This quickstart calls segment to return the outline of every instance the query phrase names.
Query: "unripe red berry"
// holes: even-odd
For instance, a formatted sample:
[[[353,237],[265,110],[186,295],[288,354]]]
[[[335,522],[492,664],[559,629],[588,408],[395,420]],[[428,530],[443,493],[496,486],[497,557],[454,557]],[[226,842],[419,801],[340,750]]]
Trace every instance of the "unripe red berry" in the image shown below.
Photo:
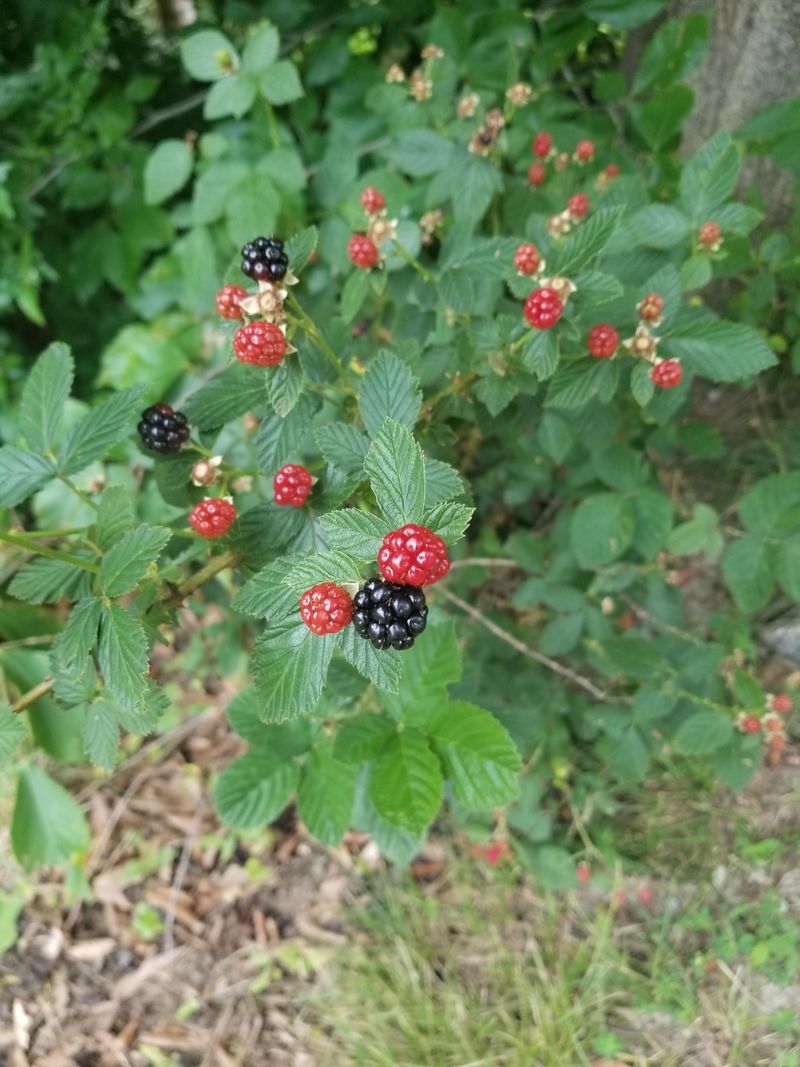
[[[771,697],[770,702],[771,710],[780,714],[787,714],[791,712],[793,706],[791,698],[786,694],[776,694]]]
[[[312,475],[304,466],[293,464],[285,464],[275,475],[273,479],[273,490],[275,503],[281,506],[300,507],[304,505],[312,487]]]
[[[715,222],[709,221],[700,226],[699,236],[699,240],[701,244],[707,247],[711,247],[717,244],[720,240],[722,233],[720,226]]]
[[[582,163],[589,162],[593,159],[595,150],[593,141],[585,139],[578,142],[574,154],[577,161]]]
[[[211,498],[202,501],[193,508],[189,516],[189,525],[204,538],[214,539],[224,536],[230,528],[237,515],[235,504],[223,498]]]
[[[546,132],[541,132],[537,134],[532,143],[532,153],[543,160],[549,155],[553,142],[551,135]]]
[[[588,863],[582,862],[576,866],[576,875],[579,881],[585,884],[590,880],[591,873]]]
[[[768,712],[764,717],[762,721],[763,728],[768,734],[782,733],[784,729],[784,722],[780,715],[773,712]]]
[[[598,324],[590,330],[587,341],[588,349],[591,355],[597,358],[611,358],[615,353],[619,343],[619,335],[615,328],[608,324]]]
[[[605,170],[605,174],[608,179],[612,179],[616,178],[619,174],[619,167],[616,163],[612,163],[607,166]]]
[[[737,720],[736,726],[742,733],[754,735],[761,732],[761,722],[758,716],[751,714],[746,714],[742,713]]]
[[[378,261],[378,249],[372,240],[364,234],[355,234],[350,237],[348,244],[348,256],[354,265],[362,269],[368,270],[374,267]]]
[[[640,903],[646,906],[651,905],[653,898],[653,891],[651,887],[647,886],[641,886],[637,892],[637,898]]]
[[[488,863],[493,866],[497,865],[503,860],[511,857],[511,852],[509,844],[504,840],[493,842],[485,847],[484,855]]]
[[[541,163],[532,163],[528,170],[528,182],[532,187],[537,187],[543,184],[546,178],[547,172],[545,165]]]
[[[377,561],[382,575],[387,581],[419,587],[433,584],[448,574],[450,566],[445,543],[428,528],[414,524],[407,524],[399,529],[391,532],[385,536],[377,557]]]
[[[258,321],[236,329],[233,339],[233,348],[238,361],[245,364],[257,366],[274,366],[281,363],[285,355],[287,347],[286,339],[281,329],[276,324]]]
[[[534,243],[526,243],[518,246],[515,252],[514,260],[515,266],[518,272],[523,275],[528,275],[535,274],[539,268],[541,261],[537,248]]]
[[[650,376],[655,385],[666,390],[677,386],[682,382],[682,367],[680,362],[675,359],[665,359],[660,361],[651,369]]]
[[[580,219],[586,216],[589,210],[590,204],[588,197],[582,193],[578,193],[570,198],[567,205],[567,209],[571,217],[575,219]]]
[[[332,582],[324,582],[313,587],[304,593],[300,600],[300,611],[301,619],[312,632],[320,636],[338,633],[352,621],[353,604],[346,590]]]
[[[366,213],[370,215],[378,213],[384,209],[385,205],[385,199],[375,186],[371,185],[364,188],[360,194],[360,201]]]
[[[564,306],[558,295],[552,288],[543,287],[533,291],[528,297],[524,306],[524,315],[532,327],[539,329],[551,329],[563,314]]]
[[[640,318],[644,321],[656,322],[660,319],[664,305],[664,299],[657,293],[653,292],[646,295],[637,306]]]
[[[239,301],[244,300],[248,295],[247,291],[242,287],[234,285],[226,285],[218,291],[215,298],[216,305],[219,315],[225,320],[240,320],[243,312],[239,306]]]

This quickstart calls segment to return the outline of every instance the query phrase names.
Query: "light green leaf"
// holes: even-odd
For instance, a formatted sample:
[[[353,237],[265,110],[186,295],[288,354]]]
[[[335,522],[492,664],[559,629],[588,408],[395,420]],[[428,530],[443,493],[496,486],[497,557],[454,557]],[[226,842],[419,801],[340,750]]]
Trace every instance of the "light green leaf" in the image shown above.
[[[462,539],[474,513],[475,509],[459,503],[448,502],[438,504],[426,511],[423,524],[430,529],[449,545],[454,544]]]
[[[620,557],[632,542],[636,525],[636,519],[631,501],[624,496],[613,493],[600,493],[583,498],[573,516],[570,529],[571,546],[579,565],[586,569],[602,567]]]
[[[17,572],[9,586],[8,591],[14,597],[32,604],[53,603],[64,598],[75,600],[89,592],[91,580],[90,573],[61,560],[39,557],[28,562]]]
[[[452,622],[429,626],[423,639],[416,641],[412,649],[402,652],[403,673],[402,686],[397,697],[388,697],[383,700],[387,707],[403,714],[405,721],[424,727],[439,703],[446,702],[447,687],[461,677],[461,657]]]
[[[729,133],[721,130],[702,145],[683,168],[680,186],[682,203],[696,224],[701,224],[714,216],[710,214],[729,197],[734,190],[741,162],[738,151]]]
[[[357,267],[348,277],[342,289],[341,300],[341,313],[343,321],[348,324],[354,320],[369,292],[369,283],[368,272]]]
[[[569,276],[587,265],[597,254],[603,250],[616,230],[622,214],[622,208],[604,208],[592,214],[576,228],[568,238],[563,249],[556,253],[554,266],[556,274]]]
[[[364,468],[368,476],[379,507],[389,522],[401,525],[408,522],[420,521],[424,511],[426,495],[426,481],[425,466],[421,448],[407,429],[391,419],[387,419],[379,433],[374,439],[364,463]]]
[[[112,395],[91,409],[74,427],[64,442],[59,452],[58,466],[61,473],[68,475],[81,471],[92,462],[103,457],[110,447],[133,430],[138,418],[144,386],[137,386]]]
[[[104,490],[100,498],[95,527],[95,543],[102,549],[110,549],[134,525],[135,519],[134,501],[130,491],[122,486],[109,484]]]
[[[80,664],[88,657],[96,642],[101,613],[101,603],[97,598],[89,596],[79,601],[73,608],[63,629],[54,642],[53,650],[65,664]]]
[[[98,659],[107,689],[121,706],[135,711],[141,709],[145,695],[145,676],[148,670],[148,643],[140,622],[118,604],[102,604],[100,624],[100,639],[98,647]]]
[[[445,704],[432,714],[427,731],[442,761],[446,777],[452,779],[457,799],[470,810],[484,810],[508,803],[518,794],[521,762],[517,749],[506,730],[491,713],[472,704],[460,701]]]
[[[531,330],[521,350],[521,357],[524,367],[536,376],[539,381],[544,381],[550,379],[558,368],[559,356],[558,340],[554,330]]]
[[[645,743],[638,729],[632,727],[620,734],[603,738],[598,747],[598,756],[621,782],[634,783],[642,780],[646,774],[649,763],[649,754]]]
[[[652,400],[656,390],[656,386],[651,377],[651,365],[640,360],[632,370],[630,381],[632,394],[637,404],[643,407]]]
[[[747,614],[760,610],[769,600],[774,588],[775,572],[774,555],[770,546],[759,537],[748,536],[729,543],[722,557],[722,570],[725,582],[731,592],[738,607]]]
[[[302,369],[298,359],[289,357],[276,367],[268,369],[266,373],[267,394],[270,404],[277,415],[284,418],[291,412],[302,393],[305,381]]]
[[[206,119],[213,120],[228,116],[240,118],[250,110],[255,101],[258,87],[256,79],[245,70],[228,75],[214,84],[206,97],[203,112]]]
[[[38,454],[10,445],[5,445],[0,450],[0,507],[11,507],[20,503],[41,488],[54,475],[54,468],[51,462]]]
[[[419,414],[422,399],[418,380],[409,368],[394,353],[383,349],[368,367],[363,378],[359,395],[359,412],[368,432],[373,437],[377,435],[388,417],[411,430]]]
[[[294,554],[280,557],[268,564],[244,584],[231,603],[232,609],[243,614],[279,621],[298,611],[298,597],[285,583],[286,578],[300,558]]]
[[[66,862],[73,854],[87,848],[90,836],[88,824],[80,808],[65,789],[37,767],[29,766],[20,771],[11,830],[11,837],[14,854],[21,864],[28,869],[37,865],[59,865]]]
[[[315,226],[309,226],[290,237],[286,243],[285,250],[289,260],[291,269],[297,276],[308,263],[318,245],[319,239],[319,232]]]
[[[764,339],[753,328],[743,324],[724,321],[705,314],[678,324],[664,336],[664,345],[669,355],[680,357],[687,369],[717,382],[732,382],[747,379],[776,364],[776,357]]]
[[[273,64],[278,57],[280,41],[278,31],[274,25],[266,24],[256,29],[254,33],[250,36],[244,50],[242,60],[243,67],[250,72],[259,72]]]
[[[234,363],[189,396],[183,406],[183,410],[192,425],[201,430],[208,430],[220,427],[248,412],[258,412],[269,404],[265,377],[253,368]]]
[[[376,650],[369,641],[360,637],[352,626],[348,626],[342,633],[341,642],[341,650],[348,662],[364,677],[378,688],[390,693],[398,693],[402,672],[402,656],[406,654],[392,649]]]
[[[262,717],[265,722],[280,722],[312,710],[316,706],[324,686],[330,659],[337,641],[331,636],[320,637],[314,634],[299,620],[291,618],[281,622],[270,624],[254,645],[252,660],[254,678],[262,700]]]
[[[73,381],[74,366],[69,347],[61,342],[53,342],[37,359],[25,383],[19,413],[19,428],[31,449],[38,452],[50,452],[53,448]]]
[[[349,719],[341,725],[336,734],[335,751],[337,759],[346,763],[364,763],[380,753],[391,735],[396,732],[397,726],[392,720],[382,715],[370,714],[362,714]]]
[[[391,736],[383,749],[373,762],[369,784],[369,795],[379,814],[391,824],[413,832],[421,832],[431,823],[441,804],[442,778],[439,762],[422,733],[412,728]]]
[[[673,206],[664,204],[650,204],[637,212],[631,220],[632,228],[641,243],[653,248],[664,249],[670,248],[689,237],[691,222],[681,210]]]
[[[293,565],[284,579],[284,584],[299,597],[309,588],[322,582],[330,581],[340,583],[360,583],[361,579],[358,565],[351,555],[339,550],[326,552],[318,552],[296,557]]]
[[[278,106],[286,104],[303,96],[303,89],[297,69],[294,63],[289,60],[279,60],[261,72],[258,77],[258,83],[260,91],[271,104]]]
[[[692,714],[681,726],[675,735],[674,742],[677,748],[686,755],[703,755],[713,751],[728,743],[733,734],[732,720],[721,712],[712,710],[701,710]]]
[[[694,103],[694,93],[687,85],[676,85],[654,96],[644,104],[639,113],[639,125],[643,135],[650,145],[657,149],[667,144],[680,130],[684,120],[691,111]]]
[[[297,808],[300,819],[315,838],[325,844],[338,845],[349,827],[355,798],[356,780],[351,768],[334,757],[331,745],[315,747],[306,761],[297,795]]]
[[[315,435],[318,446],[326,461],[347,474],[356,474],[363,473],[363,467],[370,442],[364,433],[349,424],[341,422],[334,422],[318,428]]]
[[[168,199],[180,190],[189,179],[193,165],[193,151],[185,141],[176,139],[168,139],[161,142],[150,155],[144,168],[144,198],[147,205],[157,205]]]
[[[459,473],[450,465],[427,455],[424,459],[426,487],[425,500],[426,506],[430,508],[438,504],[446,502],[463,493],[465,489],[465,484]]]
[[[142,524],[124,535],[103,557],[100,569],[100,588],[107,597],[117,597],[132,590],[147,572],[152,562],[156,560],[171,537],[171,531],[165,528]]]
[[[406,173],[414,177],[427,176],[446,169],[450,164],[455,150],[451,141],[432,130],[418,128],[402,131],[393,137],[386,154],[390,161]]]
[[[779,536],[783,531],[781,526],[785,516],[793,514],[794,509],[800,502],[800,471],[789,471],[762,478],[739,499],[738,506],[739,516],[744,526],[749,532],[768,537]]]
[[[26,732],[22,716],[12,712],[8,704],[2,703],[0,707],[0,766],[9,761],[25,737]]]
[[[546,406],[566,410],[582,408],[596,398],[607,404],[614,395],[619,378],[619,364],[613,360],[600,360],[588,359],[561,364],[550,382],[545,401]]]
[[[255,438],[254,445],[260,469],[271,478],[285,463],[297,459],[297,455],[305,446],[312,432],[312,420],[315,409],[315,403],[308,394],[303,394],[285,419],[275,414],[270,414],[263,419]]]
[[[719,517],[713,508],[704,504],[695,504],[692,509],[692,519],[675,527],[670,534],[667,544],[669,552],[674,555],[692,555],[701,551],[710,559],[716,559],[720,554],[724,546],[724,541],[719,529]]]
[[[343,509],[321,516],[320,523],[330,546],[335,549],[346,549],[357,559],[374,559],[381,547],[384,537],[392,530],[392,526],[384,518],[356,509]]]
[[[84,749],[92,763],[107,770],[112,770],[115,764],[119,739],[119,727],[116,704],[102,697],[94,701],[89,708],[84,724]]]
[[[196,80],[209,82],[217,80],[225,76],[239,65],[238,53],[226,36],[215,30],[202,30],[182,40],[180,46],[182,63],[188,74]]]
[[[672,503],[667,495],[657,490],[645,489],[635,495],[633,501],[636,522],[632,545],[646,560],[651,560],[666,544],[672,527],[673,517]]]
[[[278,758],[258,750],[250,753],[230,764],[216,782],[213,792],[214,805],[222,820],[236,829],[265,826],[275,819],[288,804],[296,788],[300,771],[295,763]]]

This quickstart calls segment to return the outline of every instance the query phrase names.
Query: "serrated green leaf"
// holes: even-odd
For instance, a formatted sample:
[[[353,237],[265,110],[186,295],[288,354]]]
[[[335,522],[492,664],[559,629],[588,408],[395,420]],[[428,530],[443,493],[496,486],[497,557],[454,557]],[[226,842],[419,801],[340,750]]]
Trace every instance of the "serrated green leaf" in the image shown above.
[[[391,736],[373,763],[369,783],[369,795],[379,814],[391,824],[413,832],[421,832],[431,823],[441,804],[442,776],[439,762],[422,733],[412,728]]]
[[[432,130],[418,128],[401,131],[392,139],[386,154],[389,159],[402,170],[414,177],[430,175],[443,170],[450,165],[454,152],[454,147],[451,141]]]
[[[325,844],[338,845],[349,827],[355,798],[356,780],[350,767],[336,759],[331,745],[315,747],[306,761],[297,794],[297,808],[300,819],[315,838]]]
[[[304,269],[317,247],[319,240],[319,234],[316,226],[309,226],[290,237],[286,243],[285,250],[288,257],[291,271],[297,276]]]
[[[249,38],[243,52],[242,63],[245,69],[252,72],[258,72],[267,68],[278,58],[280,42],[278,30],[272,24],[268,23],[257,28]]]
[[[0,507],[11,507],[17,505],[37,491],[52,478],[55,471],[52,462],[37,454],[11,445],[5,445],[0,450]]]
[[[541,381],[549,380],[558,368],[559,357],[558,340],[553,330],[531,330],[521,350],[521,357],[523,365]]]
[[[79,601],[73,608],[64,627],[53,644],[53,649],[65,664],[80,664],[88,657],[96,642],[101,613],[101,603],[97,598],[89,596]]]
[[[138,418],[144,386],[136,386],[113,395],[92,408],[73,428],[61,447],[58,458],[58,468],[62,474],[69,475],[81,471],[92,462],[103,457],[109,448],[133,430]]]
[[[747,536],[728,544],[722,557],[722,570],[725,582],[731,592],[738,607],[743,611],[749,613],[757,611],[765,606],[773,592],[775,579],[775,562],[772,547],[759,537]]]
[[[782,519],[800,503],[800,471],[788,471],[762,478],[739,499],[738,510],[741,521],[749,532],[767,537],[780,535]]]
[[[363,432],[347,423],[334,422],[318,428],[315,435],[319,449],[327,462],[338,468],[347,474],[363,474],[363,467],[370,442]]]
[[[555,258],[555,273],[568,276],[589,263],[608,243],[617,227],[622,215],[622,208],[606,208],[598,211],[591,215],[577,227],[567,240],[563,249],[557,252]]]
[[[508,803],[518,794],[521,763],[518,751],[507,731],[491,713],[472,704],[460,701],[445,704],[435,711],[427,727],[427,731],[442,762],[446,777],[452,780],[457,798],[469,810],[484,810]]]
[[[670,248],[688,238],[691,227],[690,221],[682,211],[674,206],[663,204],[650,204],[637,212],[630,221],[638,241],[652,248],[665,249]]]
[[[89,572],[64,561],[42,557],[37,557],[25,564],[15,575],[8,588],[9,595],[33,604],[53,603],[64,598],[75,600],[87,594],[90,590],[91,576]]]
[[[348,324],[354,320],[369,292],[369,280],[367,271],[357,268],[347,279],[342,289],[341,300],[341,315],[344,322]]]
[[[353,626],[349,626],[342,632],[341,651],[349,663],[365,678],[380,689],[390,693],[398,693],[402,672],[402,654],[393,649],[376,650],[369,641],[362,638],[357,634]]]
[[[323,637],[315,635],[298,619],[291,618],[279,623],[271,624],[254,645],[252,660],[255,682],[262,700],[262,717],[265,722],[280,722],[313,710],[321,695],[336,640],[330,635]]]
[[[0,704],[0,766],[9,761],[14,754],[17,748],[22,742],[26,735],[26,731],[22,717],[12,712],[7,704]]]
[[[168,199],[181,189],[189,179],[193,165],[193,156],[192,149],[186,141],[177,139],[167,139],[160,142],[149,156],[144,168],[144,202],[149,205],[157,205]]]
[[[703,551],[708,558],[715,558],[721,553],[724,543],[719,528],[719,517],[714,509],[704,504],[694,504],[692,511],[692,519],[677,526],[671,531],[667,544],[669,552],[675,555],[690,555]]]
[[[78,805],[65,789],[37,767],[29,766],[20,771],[11,830],[12,846],[17,859],[27,869],[37,865],[58,865],[66,862],[73,854],[87,848],[90,838],[88,824]]]
[[[425,503],[428,508],[448,501],[464,492],[465,487],[464,482],[459,473],[450,465],[437,459],[426,456],[424,460],[426,486]]]
[[[791,597],[796,600],[800,600],[800,533],[782,542],[778,548],[776,562],[776,572],[778,581],[782,589]]]
[[[254,368],[236,363],[226,368],[207,383],[189,396],[183,405],[183,410],[192,425],[201,430],[215,429],[249,412],[259,412],[269,404],[265,376]]]
[[[149,664],[147,639],[140,622],[118,604],[102,604],[100,623],[100,638],[98,648],[98,659],[107,689],[121,706],[136,711],[141,709],[144,701],[145,678]]]
[[[69,347],[61,342],[53,342],[37,359],[25,383],[22,394],[19,415],[19,428],[31,449],[38,452],[50,452],[53,448],[73,382],[74,366]]]
[[[651,401],[657,389],[651,377],[651,365],[641,360],[632,370],[630,379],[632,395],[637,403],[642,407]]]
[[[612,360],[590,359],[561,364],[550,382],[545,401],[545,406],[566,410],[582,408],[596,398],[607,404],[615,393],[619,375],[619,364]]]
[[[301,557],[295,555],[287,555],[279,558],[269,563],[243,585],[231,603],[232,609],[243,614],[279,621],[298,611],[298,598],[284,581]]]
[[[717,382],[732,382],[747,379],[776,364],[776,357],[766,342],[753,328],[743,324],[724,321],[703,313],[698,317],[683,319],[664,336],[663,346],[667,354],[681,359],[687,369]]]
[[[396,723],[382,715],[370,714],[362,714],[344,722],[336,734],[335,751],[337,759],[346,763],[362,763],[370,760],[382,751],[390,736],[397,731]]]
[[[635,518],[635,528],[633,538],[633,547],[646,559],[651,559],[666,545],[673,523],[673,510],[671,501],[665,494],[656,490],[646,489],[637,493],[633,498]]]
[[[194,79],[207,82],[216,81],[224,77],[239,64],[238,54],[228,38],[217,30],[202,30],[182,39],[180,44],[181,60],[186,71]]]
[[[101,697],[94,701],[89,708],[84,724],[84,749],[92,763],[107,770],[112,770],[115,764],[119,739],[119,729],[116,704]]]
[[[359,394],[359,412],[369,434],[374,437],[380,430],[387,417],[412,430],[419,414],[422,398],[418,380],[409,368],[394,353],[383,349],[368,367],[364,375]]]
[[[56,641],[50,651],[50,671],[53,681],[53,694],[60,703],[67,707],[88,703],[93,698],[97,684],[97,675],[95,665],[91,656],[87,654],[82,659],[66,661]]]
[[[295,64],[289,60],[279,60],[268,67],[259,74],[258,79],[259,91],[274,105],[279,106],[295,100],[303,96],[302,84]]]
[[[100,586],[104,594],[109,597],[117,597],[131,591],[146,574],[152,562],[156,560],[171,537],[171,531],[165,528],[142,524],[124,535],[103,557],[100,569]]]
[[[203,112],[205,118],[211,120],[232,116],[240,119],[250,110],[256,99],[258,87],[257,81],[250,73],[243,71],[230,74],[213,84],[205,100]]]
[[[598,493],[584,498],[573,515],[570,530],[570,539],[573,552],[580,566],[586,569],[602,567],[620,557],[631,544],[636,526],[636,520],[632,502],[624,496],[614,493]]]
[[[720,130],[698,149],[683,168],[680,185],[682,203],[696,224],[701,224],[712,216],[711,212],[731,195],[735,186],[741,162],[738,151],[729,133]]]
[[[649,756],[647,747],[638,729],[631,727],[620,734],[603,738],[598,746],[598,756],[621,782],[632,783],[640,781],[645,777],[649,763]]]
[[[733,734],[733,725],[731,719],[721,712],[712,710],[701,710],[692,714],[679,728],[673,742],[679,750],[687,755],[704,755],[721,747],[729,742]]]
[[[408,430],[391,419],[387,419],[372,443],[364,463],[364,468],[367,474],[378,505],[388,521],[399,525],[420,520],[424,512],[426,496],[426,470],[421,448]]]
[[[396,697],[390,696],[382,698],[385,705],[407,721],[424,727],[429,717],[439,703],[446,701],[447,687],[459,679],[461,674],[461,657],[452,622],[429,626],[422,640],[416,641],[412,649],[402,652],[403,677],[400,691]]]
[[[288,804],[296,788],[299,776],[299,769],[295,763],[270,756],[259,750],[250,753],[229,765],[216,782],[213,793],[214,805],[222,820],[233,827],[242,829],[266,825],[275,819]]]
[[[430,529],[449,545],[454,544],[462,539],[474,513],[475,509],[459,503],[447,502],[438,504],[426,511],[423,524]]]
[[[356,509],[351,508],[331,512],[320,517],[320,522],[330,546],[335,549],[347,549],[356,559],[375,559],[385,536],[392,530],[392,526],[382,517]]]
[[[424,841],[424,834],[420,833],[413,834],[388,822],[376,809],[368,793],[369,779],[368,772],[364,772],[359,778],[357,788],[356,803],[353,815],[353,824],[355,828],[367,832],[379,847],[381,854],[391,862],[405,866],[419,853]]]
[[[285,463],[296,458],[306,445],[311,435],[311,422],[317,405],[307,394],[303,394],[287,416],[282,418],[276,414],[269,414],[263,420],[255,438],[254,445],[260,468],[269,477],[273,476]]]
[[[108,549],[115,545],[124,534],[133,527],[135,520],[135,509],[132,495],[129,490],[121,486],[110,485],[105,488],[100,498],[95,526],[95,543],[102,549]]]
[[[328,581],[340,583],[360,583],[361,579],[358,565],[351,555],[339,550],[325,552],[319,552],[295,557],[295,562],[284,578],[284,584],[294,592],[298,598],[313,585]]]
[[[267,394],[270,404],[277,415],[284,418],[292,411],[302,392],[304,383],[304,375],[298,359],[294,358],[287,358],[282,363],[266,371]]]

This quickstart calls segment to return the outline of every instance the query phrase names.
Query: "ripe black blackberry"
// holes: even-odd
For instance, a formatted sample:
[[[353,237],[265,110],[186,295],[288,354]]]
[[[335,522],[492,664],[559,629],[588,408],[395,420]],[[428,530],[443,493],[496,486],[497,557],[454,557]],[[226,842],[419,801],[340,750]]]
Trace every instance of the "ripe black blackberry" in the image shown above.
[[[288,258],[284,251],[283,242],[277,238],[266,238],[261,236],[244,245],[241,251],[242,259],[241,268],[244,274],[255,281],[267,281],[276,282],[282,280],[288,271]]]
[[[156,404],[143,411],[137,427],[141,439],[145,447],[162,454],[172,453],[179,451],[183,442],[187,440],[190,434],[190,428],[187,418],[183,413],[175,411],[168,404]]]
[[[380,651],[390,647],[399,650],[412,648],[416,637],[426,629],[428,610],[424,593],[417,587],[372,578],[367,580],[361,590],[356,593],[353,602],[355,610],[352,621],[357,633]]]

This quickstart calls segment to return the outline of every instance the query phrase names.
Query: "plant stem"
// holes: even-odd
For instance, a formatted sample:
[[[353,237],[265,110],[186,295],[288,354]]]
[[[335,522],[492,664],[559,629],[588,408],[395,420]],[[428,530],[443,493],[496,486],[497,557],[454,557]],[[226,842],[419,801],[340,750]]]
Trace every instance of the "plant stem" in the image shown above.
[[[31,553],[58,560],[88,571],[94,574],[99,574],[99,567],[96,565],[67,553],[41,545],[33,544],[26,539],[10,533],[0,532],[0,540],[16,545]]]
[[[16,714],[23,712],[43,696],[47,694],[53,687],[53,679],[48,677],[20,697],[11,707],[11,711]]]
[[[15,530],[11,531],[16,537],[26,537],[34,539],[44,539],[57,538],[84,533],[87,527],[77,527],[75,528],[35,530]]]
[[[66,486],[88,506],[97,512],[98,506],[87,493],[80,489],[70,478],[60,473],[58,477]]]
[[[35,647],[52,643],[56,639],[57,634],[47,634],[43,635],[35,635],[8,641],[0,643],[0,652],[16,648]]]
[[[426,283],[430,284],[435,281],[434,276],[413,256],[395,239],[392,244],[392,250],[397,252],[423,279]]]
[[[211,558],[207,564],[175,588],[173,593],[164,600],[165,605],[169,607],[180,605],[184,600],[209,579],[233,565],[238,557],[236,551],[229,550]]]
[[[332,365],[336,370],[342,384],[349,392],[355,393],[356,389],[341,360],[321,334],[312,320],[301,306],[294,295],[290,292],[289,296],[297,315],[297,323],[318,345]]]

